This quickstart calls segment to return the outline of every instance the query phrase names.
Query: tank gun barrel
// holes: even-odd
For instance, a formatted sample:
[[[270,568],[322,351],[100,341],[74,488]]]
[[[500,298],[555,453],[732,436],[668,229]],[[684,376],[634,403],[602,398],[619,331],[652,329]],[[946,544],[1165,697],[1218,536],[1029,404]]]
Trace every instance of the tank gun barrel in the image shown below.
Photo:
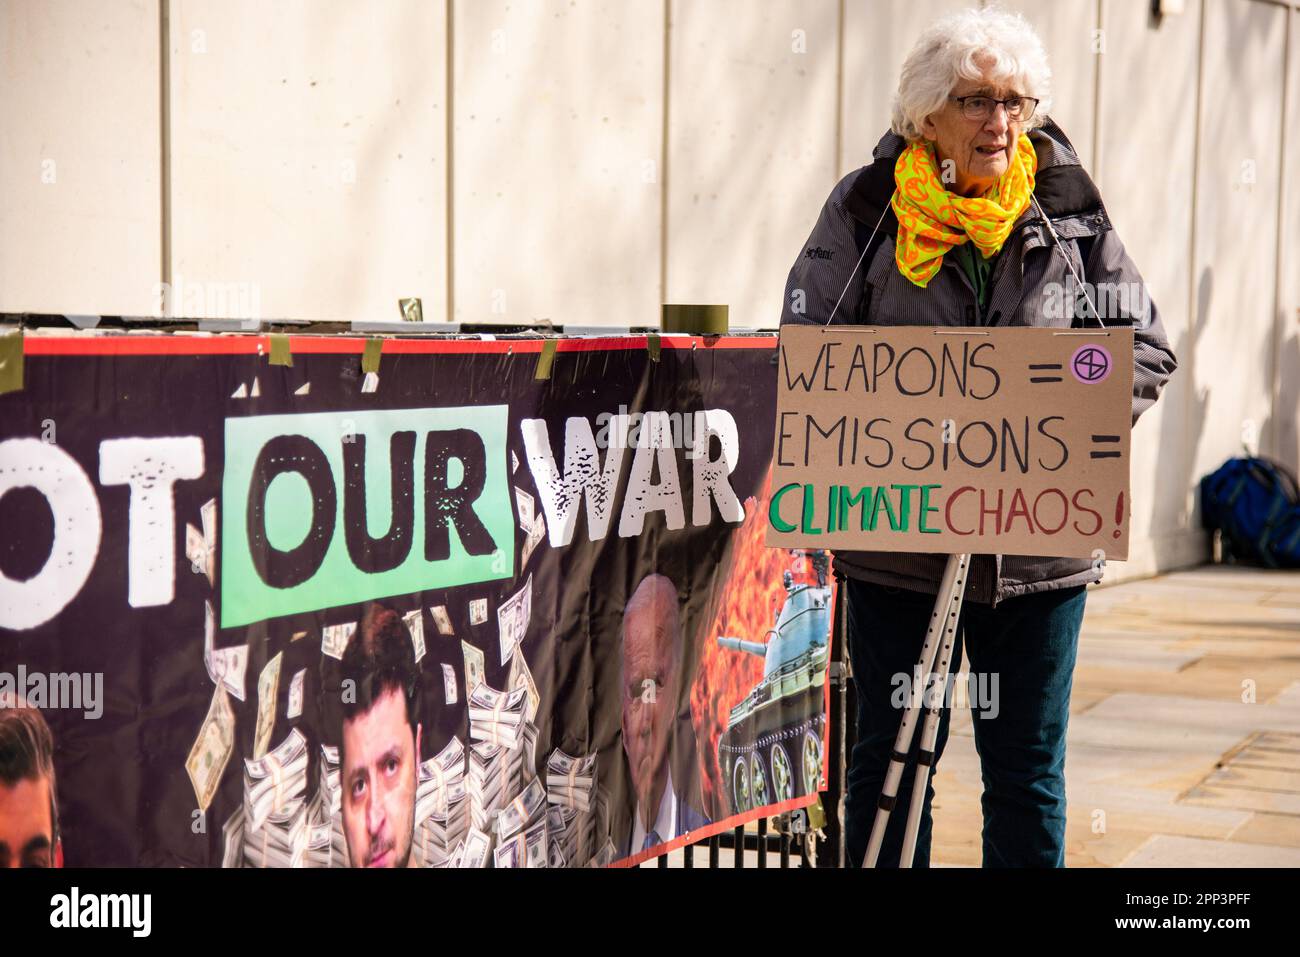
[[[768,648],[764,643],[743,640],[738,638],[720,637],[716,638],[720,647],[761,656],[765,656]]]

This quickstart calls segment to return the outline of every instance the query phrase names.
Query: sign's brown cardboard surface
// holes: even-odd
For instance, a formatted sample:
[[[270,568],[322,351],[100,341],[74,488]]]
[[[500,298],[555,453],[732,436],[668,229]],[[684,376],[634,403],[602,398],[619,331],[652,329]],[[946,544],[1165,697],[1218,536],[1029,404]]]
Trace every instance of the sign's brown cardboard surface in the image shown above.
[[[1133,364],[1133,329],[1066,330],[1023,327],[960,328],[833,326],[786,326],[780,334],[772,495],[766,539],[770,546],[847,550],[1002,554],[1126,559],[1130,510],[1129,475]]]

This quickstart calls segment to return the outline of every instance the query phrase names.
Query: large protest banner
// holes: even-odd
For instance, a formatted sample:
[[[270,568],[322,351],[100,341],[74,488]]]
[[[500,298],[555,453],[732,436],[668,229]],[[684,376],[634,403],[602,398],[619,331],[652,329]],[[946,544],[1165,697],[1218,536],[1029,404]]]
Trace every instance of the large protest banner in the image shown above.
[[[993,553],[1127,559],[1133,342],[1132,329],[1071,330],[1019,327],[959,329],[924,327],[788,326],[780,334],[772,494],[766,542],[791,547],[944,553]]]
[[[60,826],[68,865],[341,866],[408,861],[419,866],[578,866],[636,861],[745,821],[811,804],[824,778],[830,591],[825,554],[765,548],[774,408],[773,337],[443,340],[154,335],[26,336],[22,390],[0,396],[0,695],[16,692],[41,708],[54,732]]]

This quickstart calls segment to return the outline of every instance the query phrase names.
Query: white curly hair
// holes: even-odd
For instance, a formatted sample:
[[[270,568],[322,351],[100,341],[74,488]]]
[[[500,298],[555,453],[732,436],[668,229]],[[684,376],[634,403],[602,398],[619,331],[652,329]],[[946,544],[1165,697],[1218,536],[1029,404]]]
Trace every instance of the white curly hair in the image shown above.
[[[1041,101],[1033,117],[1022,125],[1025,132],[1043,124],[1051,105],[1051,74],[1046,51],[1035,29],[1020,15],[993,8],[963,10],[940,18],[923,32],[904,62],[892,111],[892,130],[910,142],[921,139],[924,118],[941,109],[960,79],[981,80],[986,74],[976,63],[992,60],[991,73],[996,82]]]

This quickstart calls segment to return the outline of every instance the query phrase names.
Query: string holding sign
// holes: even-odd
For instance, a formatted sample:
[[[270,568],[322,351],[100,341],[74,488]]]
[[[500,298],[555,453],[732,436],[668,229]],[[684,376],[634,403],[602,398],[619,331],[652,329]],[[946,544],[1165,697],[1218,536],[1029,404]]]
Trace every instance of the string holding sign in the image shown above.
[[[889,209],[887,205],[885,209],[881,214],[850,275],[826,322],[825,327],[830,326],[841,303],[868,252],[872,247],[872,243]]]

